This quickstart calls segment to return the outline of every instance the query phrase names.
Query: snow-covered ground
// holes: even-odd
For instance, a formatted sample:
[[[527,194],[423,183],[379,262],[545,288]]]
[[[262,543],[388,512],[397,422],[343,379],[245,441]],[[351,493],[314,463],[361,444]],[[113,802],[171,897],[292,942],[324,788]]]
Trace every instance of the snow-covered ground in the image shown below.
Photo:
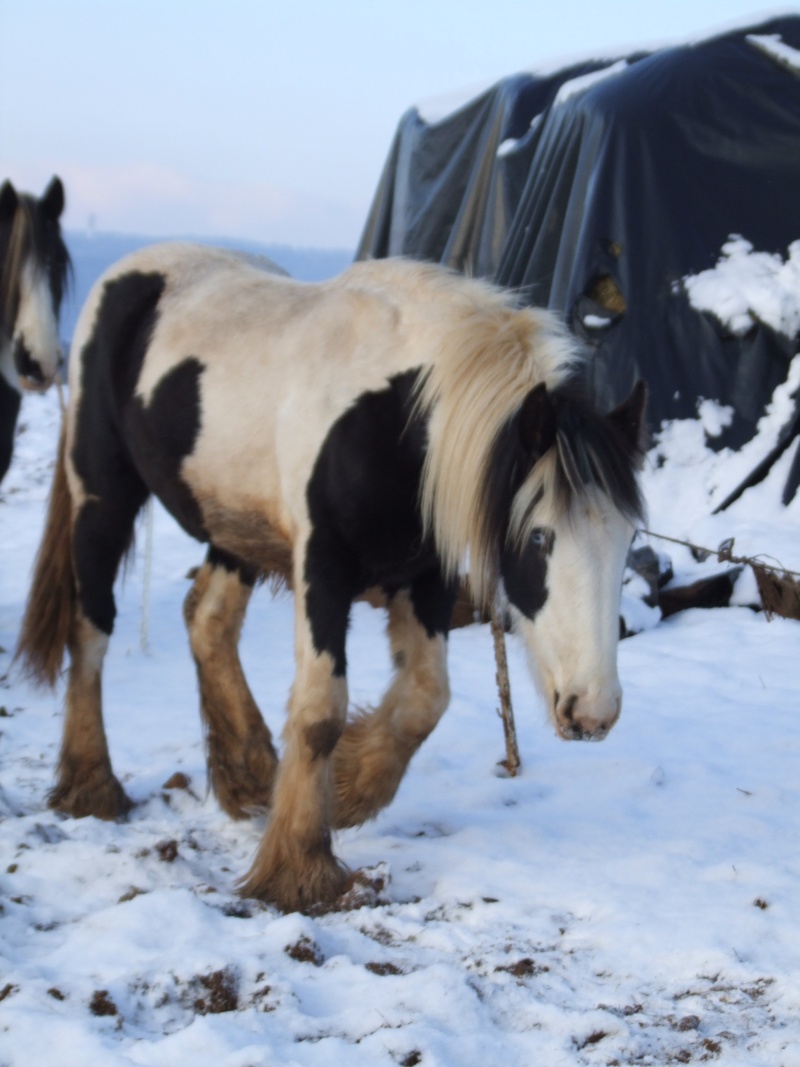
[[[425,1066],[715,1063],[748,1067],[800,1066],[800,622],[767,618],[745,606],[679,614],[620,644],[625,706],[620,723],[600,746],[560,742],[548,724],[516,643],[508,642],[512,688],[524,765],[516,780],[499,776],[496,763],[504,755],[489,630],[477,625],[451,635],[452,706],[415,759],[394,803],[374,823],[338,835],[338,852],[352,868],[380,866],[386,887],[378,905],[314,918],[284,914],[238,898],[233,890],[259,839],[262,824],[229,822],[207,794],[195,682],[181,617],[187,571],[203,553],[157,508],[145,651],[142,646],[143,555],[119,589],[120,614],[105,672],[105,699],[112,760],[136,806],[125,824],[63,819],[45,806],[58,749],[62,693],[37,692],[8,672],[44,511],[59,418],[56,396],[26,398],[13,464],[0,495],[0,1053],[1,1067],[122,1067],[242,1067],[421,1064]],[[711,452],[705,441],[726,413],[705,402],[698,420],[662,428],[644,473],[652,530],[713,546],[734,535],[739,554],[765,553],[800,571],[800,497],[785,509],[779,502],[792,450],[725,514],[709,512],[773,444],[800,379],[798,359],[753,442],[740,454]],[[291,597],[255,596],[243,635],[243,662],[268,723],[278,733],[292,672]],[[378,696],[390,672],[380,614],[361,604],[355,611],[349,650],[352,702],[363,705]],[[683,578],[720,569],[666,543],[653,542]],[[755,598],[749,570],[736,587],[742,605]]]

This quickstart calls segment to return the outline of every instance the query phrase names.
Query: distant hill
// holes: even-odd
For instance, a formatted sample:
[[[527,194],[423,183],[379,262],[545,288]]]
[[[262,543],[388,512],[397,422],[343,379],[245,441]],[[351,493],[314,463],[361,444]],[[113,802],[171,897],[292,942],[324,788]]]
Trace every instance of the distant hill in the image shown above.
[[[94,282],[109,266],[129,253],[164,239],[113,233],[88,233],[66,232],[65,237],[73,261],[74,277],[64,302],[61,319],[61,335],[67,343],[71,341],[79,312]],[[253,242],[224,239],[193,239],[200,243],[239,250],[268,256],[295,277],[305,281],[317,281],[336,275],[353,261],[353,253],[343,249],[298,248],[280,245],[263,245]]]

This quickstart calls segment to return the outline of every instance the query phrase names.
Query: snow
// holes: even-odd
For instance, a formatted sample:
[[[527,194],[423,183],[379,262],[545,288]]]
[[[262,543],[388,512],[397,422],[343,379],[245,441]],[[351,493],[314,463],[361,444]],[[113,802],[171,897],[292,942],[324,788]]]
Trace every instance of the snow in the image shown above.
[[[614,323],[614,319],[609,317],[592,314],[587,314],[582,317],[583,325],[588,329],[602,330],[607,328]]]
[[[754,46],[772,57],[785,66],[791,71],[796,73],[800,72],[800,51],[784,43],[780,35],[754,35],[748,35],[747,40]]]
[[[627,60],[620,60],[600,70],[579,76],[564,83],[559,89],[554,101],[554,105],[561,105],[574,97],[587,91],[599,83],[624,72],[628,68]]]
[[[682,280],[691,302],[697,309],[713,312],[736,336],[743,336],[758,320],[791,338],[800,333],[800,239],[789,244],[785,260],[782,255],[755,251],[752,244],[741,236],[732,235],[722,249],[721,257],[715,267]]]
[[[657,1064],[710,1061],[733,1067],[800,1066],[800,804],[797,652],[800,624],[739,607],[682,613],[662,622],[651,608],[639,635],[621,642],[619,658],[626,703],[620,722],[602,745],[558,741],[533,690],[520,647],[511,639],[507,652],[524,770],[515,780],[497,774],[503,747],[489,629],[474,625],[450,637],[452,707],[414,760],[394,803],[370,825],[338,835],[338,852],[353,869],[380,865],[387,884],[376,906],[315,917],[283,914],[234,894],[263,829],[263,821],[233,823],[207,793],[195,681],[181,617],[187,571],[203,553],[156,507],[147,652],[140,645],[143,557],[119,585],[119,618],[107,661],[104,688],[112,760],[136,806],[124,824],[57,817],[45,804],[58,752],[63,684],[56,696],[28,687],[10,665],[46,499],[59,422],[57,396],[26,397],[13,463],[0,497],[4,551],[0,560],[0,1045],[2,1067],[52,1064],[68,1067],[213,1067],[451,1065]],[[800,498],[784,509],[779,502],[791,454],[721,516],[710,511],[770,445],[787,416],[800,376],[799,355],[749,445],[738,454],[707,447],[729,413],[705,400],[696,419],[660,427],[643,475],[651,530],[710,546],[732,536],[740,553],[767,553],[800,570]],[[256,594],[241,639],[244,665],[265,718],[277,734],[293,672],[291,598]],[[380,612],[358,605],[349,642],[351,700],[358,705],[376,700],[391,672]],[[652,540],[682,578],[719,571],[718,563],[698,564],[687,549]],[[747,568],[736,590],[743,605],[753,601],[752,576]],[[625,592],[641,608],[634,577]]]

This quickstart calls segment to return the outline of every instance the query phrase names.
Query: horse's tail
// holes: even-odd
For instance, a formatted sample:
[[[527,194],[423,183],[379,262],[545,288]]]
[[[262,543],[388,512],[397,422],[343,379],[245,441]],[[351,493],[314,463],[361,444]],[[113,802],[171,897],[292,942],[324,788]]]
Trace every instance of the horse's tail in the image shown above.
[[[57,681],[73,625],[77,598],[71,551],[72,509],[66,470],[65,430],[62,426],[58,453],[43,537],[40,546],[15,657],[22,662],[25,675],[37,683],[53,687]]]

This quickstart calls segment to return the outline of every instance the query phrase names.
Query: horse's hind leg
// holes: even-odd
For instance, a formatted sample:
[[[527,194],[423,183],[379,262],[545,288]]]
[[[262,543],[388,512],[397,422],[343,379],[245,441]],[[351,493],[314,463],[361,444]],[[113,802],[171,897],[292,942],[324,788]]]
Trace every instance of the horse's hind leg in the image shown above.
[[[73,525],[72,552],[77,594],[77,607],[68,643],[70,658],[65,720],[56,784],[49,796],[50,807],[76,817],[92,815],[104,819],[113,819],[125,814],[130,808],[130,802],[112,770],[103,723],[101,688],[102,667],[116,612],[113,594],[113,586],[119,564],[129,544],[135,515],[146,496],[145,487],[132,472],[121,468],[116,471],[114,490],[107,487],[106,496],[91,496],[80,506]]]
[[[71,662],[67,689],[65,721],[56,784],[48,796],[49,807],[78,818],[91,815],[102,819],[111,820],[126,814],[132,805],[112,770],[103,723],[101,699],[101,671],[109,637],[80,614],[75,622],[69,644]]]
[[[252,591],[254,576],[247,568],[228,555],[212,548],[185,601],[184,610],[192,651],[197,667],[202,715],[206,729],[208,769],[211,786],[222,808],[233,818],[243,818],[269,805],[278,761],[268,729],[251,693],[243,672],[237,648],[245,613]]]
[[[388,629],[393,660],[397,669],[395,678],[376,711],[360,713],[349,721],[334,753],[335,801],[333,825],[338,828],[360,824],[373,817],[393,799],[413,755],[435,726],[449,703],[449,687],[446,662],[447,649],[446,632],[454,594],[437,575],[419,583],[410,591],[402,590],[390,599]]]

